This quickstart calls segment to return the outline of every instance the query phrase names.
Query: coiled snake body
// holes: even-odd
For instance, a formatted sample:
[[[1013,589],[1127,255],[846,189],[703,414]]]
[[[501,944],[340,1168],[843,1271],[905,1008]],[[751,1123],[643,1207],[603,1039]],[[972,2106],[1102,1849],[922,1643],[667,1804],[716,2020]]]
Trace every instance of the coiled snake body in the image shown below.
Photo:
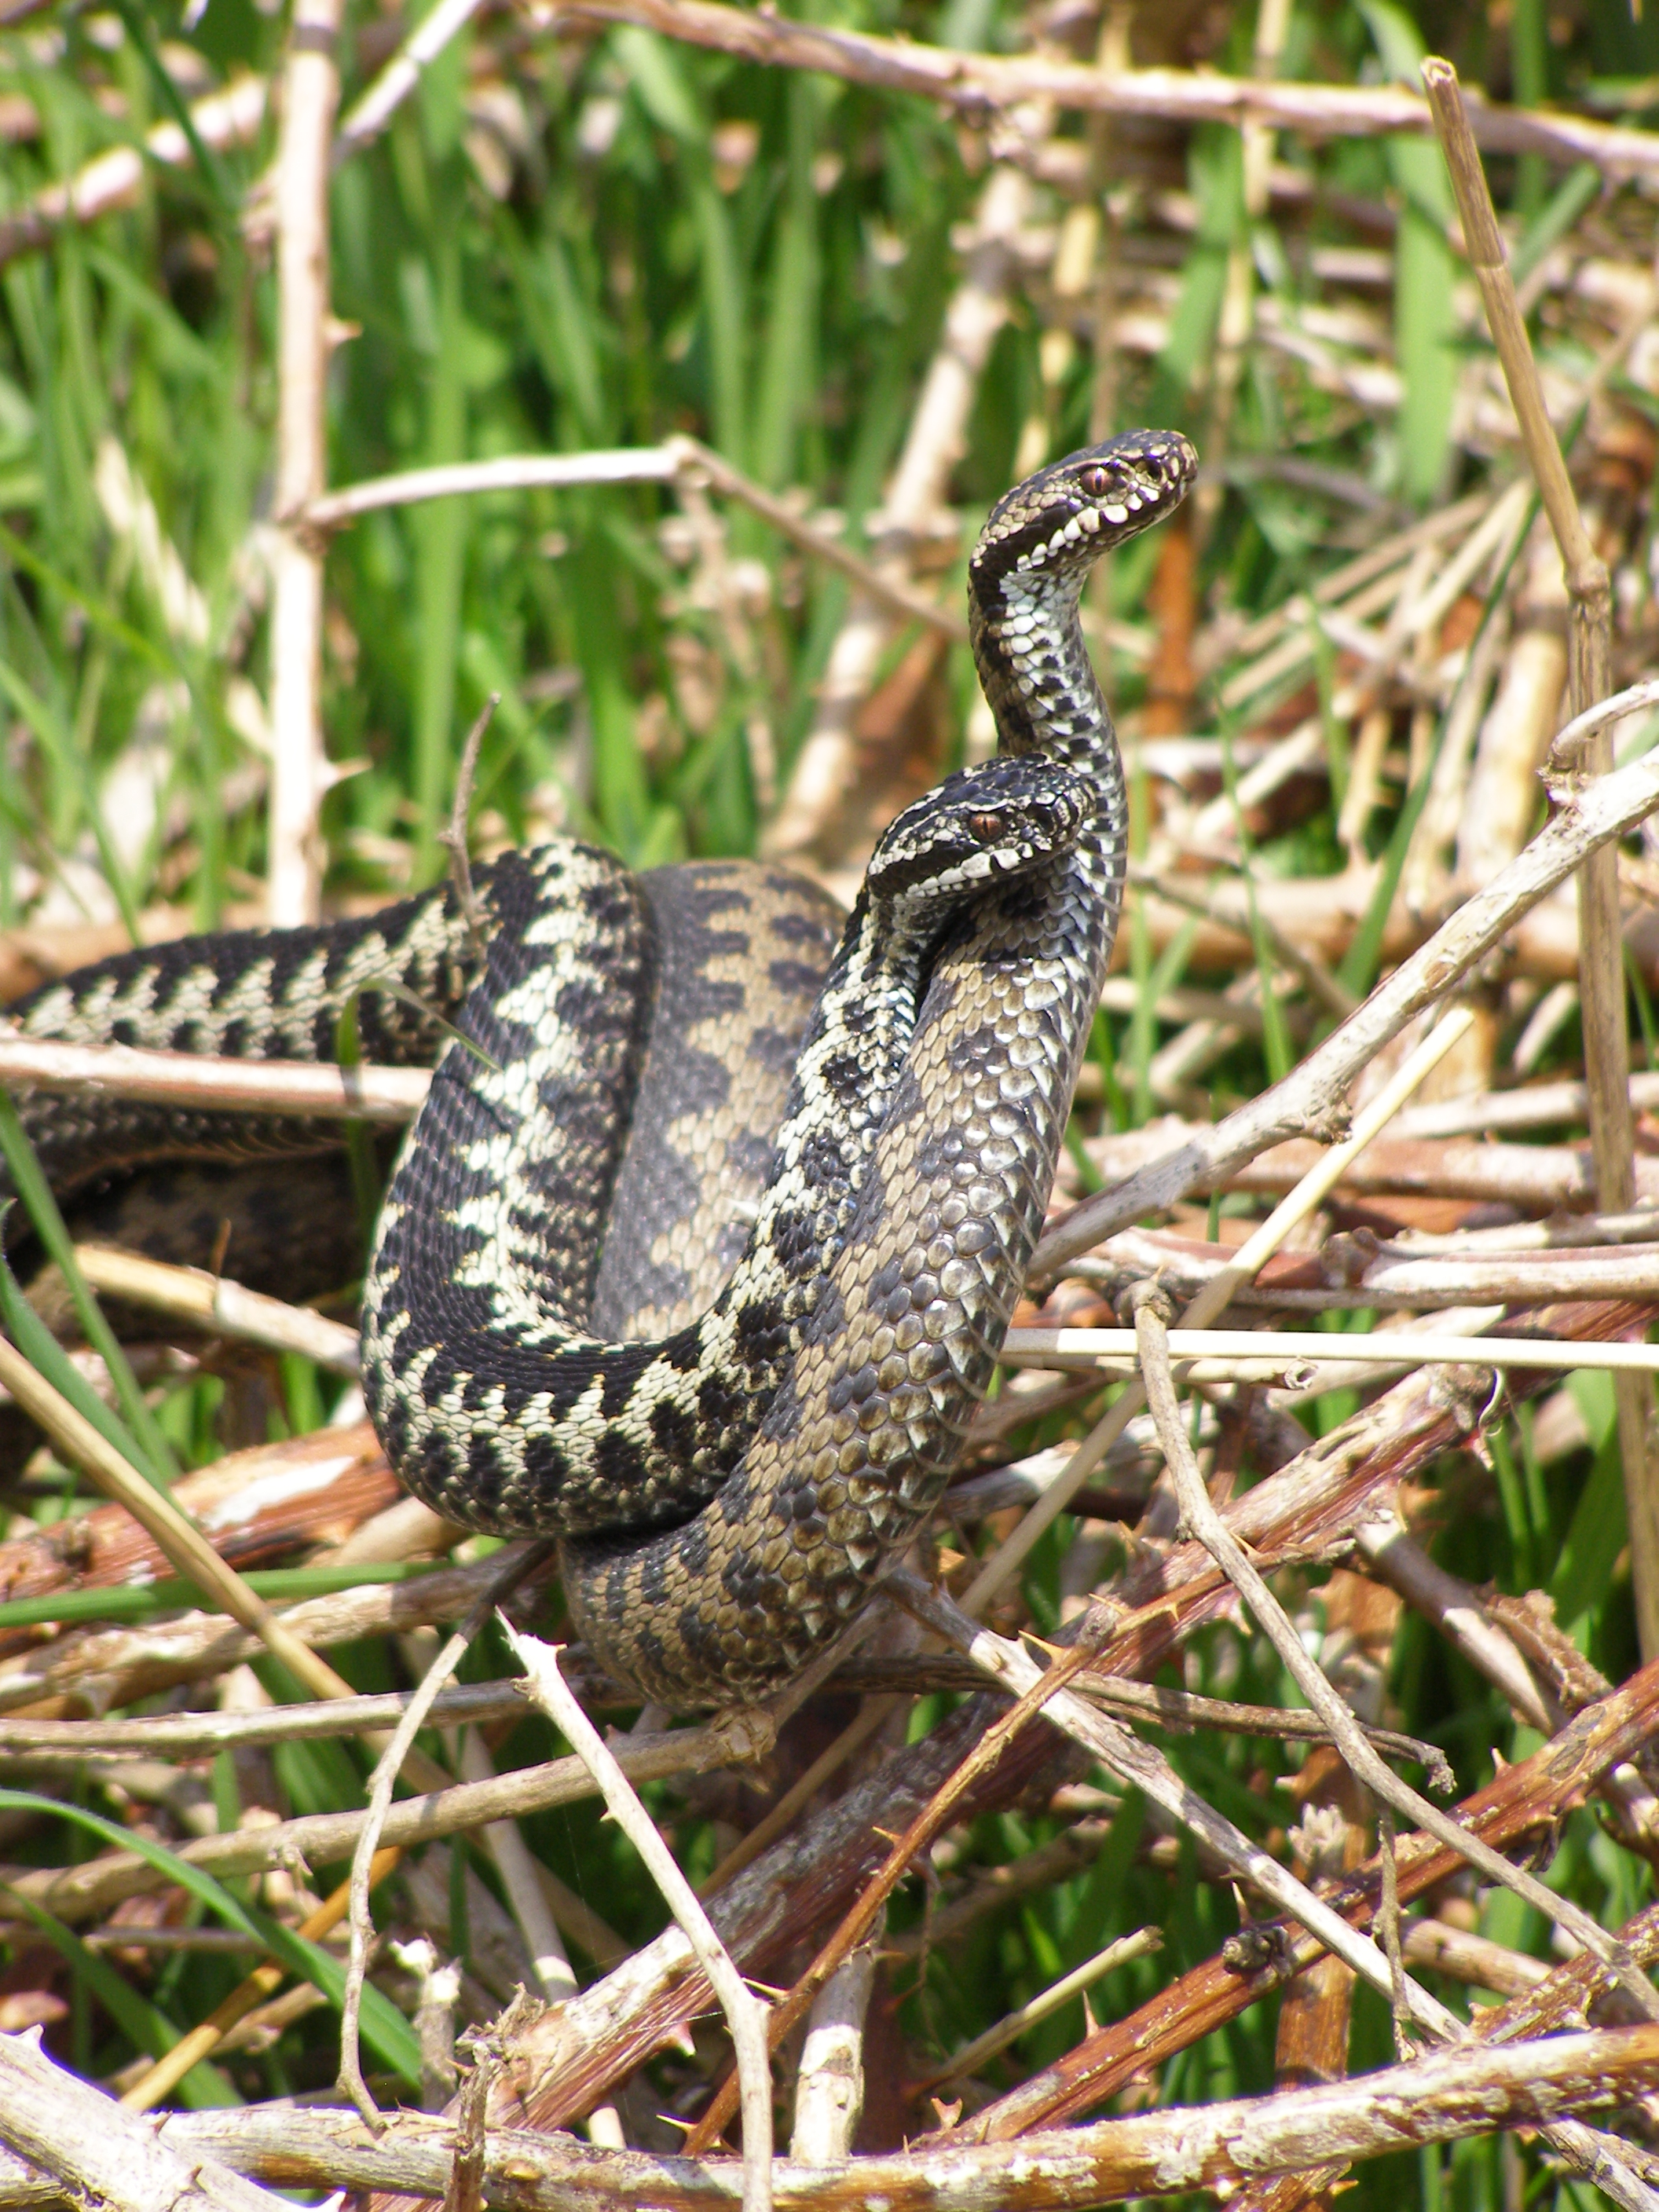
[[[635,879],[607,856],[572,842],[503,858],[483,878],[488,933],[482,973],[453,896],[437,893],[359,925],[192,941],[83,970],[15,1010],[29,1032],[289,1057],[331,1056],[339,1008],[360,993],[366,1057],[429,1057],[432,1028],[375,986],[389,969],[463,1032],[443,1054],[388,1194],[363,1298],[364,1381],[372,1414],[402,1480],[454,1521],[503,1533],[556,1534],[574,1625],[613,1674],[669,1703],[754,1698],[797,1671],[842,1630],[938,1500],[990,1377],[1040,1224],[1120,908],[1127,830],[1121,759],[1077,618],[1081,586],[1098,554],[1172,511],[1192,481],[1196,457],[1177,434],[1136,431],[1042,471],[999,502],[970,558],[970,635],[1001,749],[910,807],[884,835],[823,985],[826,902],[790,878],[721,863]],[[125,1108],[70,1126],[38,1101],[29,1113],[59,1186],[149,1158],[317,1146],[323,1132]],[[755,1209],[734,1273],[732,1190]]]

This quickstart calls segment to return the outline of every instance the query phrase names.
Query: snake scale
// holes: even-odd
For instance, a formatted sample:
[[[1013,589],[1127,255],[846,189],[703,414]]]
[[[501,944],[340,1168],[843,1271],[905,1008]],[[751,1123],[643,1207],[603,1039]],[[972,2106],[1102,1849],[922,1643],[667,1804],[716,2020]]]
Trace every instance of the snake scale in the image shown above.
[[[334,1057],[341,1013],[355,1002],[366,1059],[438,1066],[387,1192],[362,1298],[365,1395],[399,1479],[454,1522],[503,1534],[556,1534],[573,1626],[616,1677],[671,1704],[754,1700],[797,1672],[845,1627],[938,1501],[989,1381],[1039,1228],[1120,908],[1127,837],[1122,763],[1080,631],[1080,590],[1099,555],[1172,512],[1194,479],[1197,457],[1179,434],[1136,430],[1042,470],[998,502],[969,559],[970,639],[1000,747],[908,807],[884,833],[837,944],[830,902],[799,878],[747,863],[696,863],[635,877],[606,854],[570,840],[502,857],[479,872],[481,927],[446,888],[362,920],[301,931],[225,933],[119,957],[47,986],[11,1011],[27,1034],[278,1059]],[[33,1097],[24,1113],[55,1188],[70,1199],[160,1162],[208,1179],[197,1217],[212,1219],[230,1164],[338,1147],[338,1132],[308,1123]]]

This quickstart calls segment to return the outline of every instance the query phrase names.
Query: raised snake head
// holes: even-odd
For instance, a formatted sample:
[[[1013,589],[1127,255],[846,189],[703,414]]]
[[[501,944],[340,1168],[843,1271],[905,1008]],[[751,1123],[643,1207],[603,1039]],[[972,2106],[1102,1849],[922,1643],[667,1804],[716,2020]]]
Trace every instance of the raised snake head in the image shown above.
[[[1199,457],[1188,439],[1175,431],[1138,428],[1069,455],[1014,487],[992,510],[970,559],[970,580],[977,593],[1014,575],[1081,580],[1101,553],[1162,520],[1181,502],[1195,478]]]

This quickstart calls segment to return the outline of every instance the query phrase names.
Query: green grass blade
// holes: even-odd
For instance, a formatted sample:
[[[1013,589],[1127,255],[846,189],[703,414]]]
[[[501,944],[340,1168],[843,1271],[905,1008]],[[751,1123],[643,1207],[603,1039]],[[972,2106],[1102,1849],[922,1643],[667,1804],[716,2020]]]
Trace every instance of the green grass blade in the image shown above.
[[[180,1471],[172,1449],[149,1408],[129,1364],[78,1265],[73,1243],[9,1093],[0,1091],[0,1145],[14,1187],[49,1257],[60,1268],[86,1339],[104,1361],[140,1456],[133,1461],[154,1486],[165,1489]]]
[[[95,1835],[114,1850],[136,1852],[167,1880],[179,1885],[226,1924],[255,1939],[292,1973],[313,1984],[337,2009],[343,1999],[344,1971],[340,1962],[256,1907],[244,1905],[212,1875],[137,1831],[125,1828],[83,1808],[21,1791],[0,1788],[0,1809],[69,1820]],[[364,2037],[381,2058],[412,2086],[419,2086],[420,2053],[413,2031],[382,1993],[368,1984],[363,1991],[362,2023]]]

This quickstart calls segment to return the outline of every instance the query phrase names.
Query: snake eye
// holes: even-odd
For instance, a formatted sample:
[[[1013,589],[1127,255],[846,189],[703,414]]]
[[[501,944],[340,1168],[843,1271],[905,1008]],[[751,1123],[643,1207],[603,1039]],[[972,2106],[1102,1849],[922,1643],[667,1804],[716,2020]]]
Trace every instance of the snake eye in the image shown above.
[[[994,843],[1004,835],[1006,825],[1004,817],[995,812],[984,812],[969,817],[969,828],[974,836],[982,844]]]

